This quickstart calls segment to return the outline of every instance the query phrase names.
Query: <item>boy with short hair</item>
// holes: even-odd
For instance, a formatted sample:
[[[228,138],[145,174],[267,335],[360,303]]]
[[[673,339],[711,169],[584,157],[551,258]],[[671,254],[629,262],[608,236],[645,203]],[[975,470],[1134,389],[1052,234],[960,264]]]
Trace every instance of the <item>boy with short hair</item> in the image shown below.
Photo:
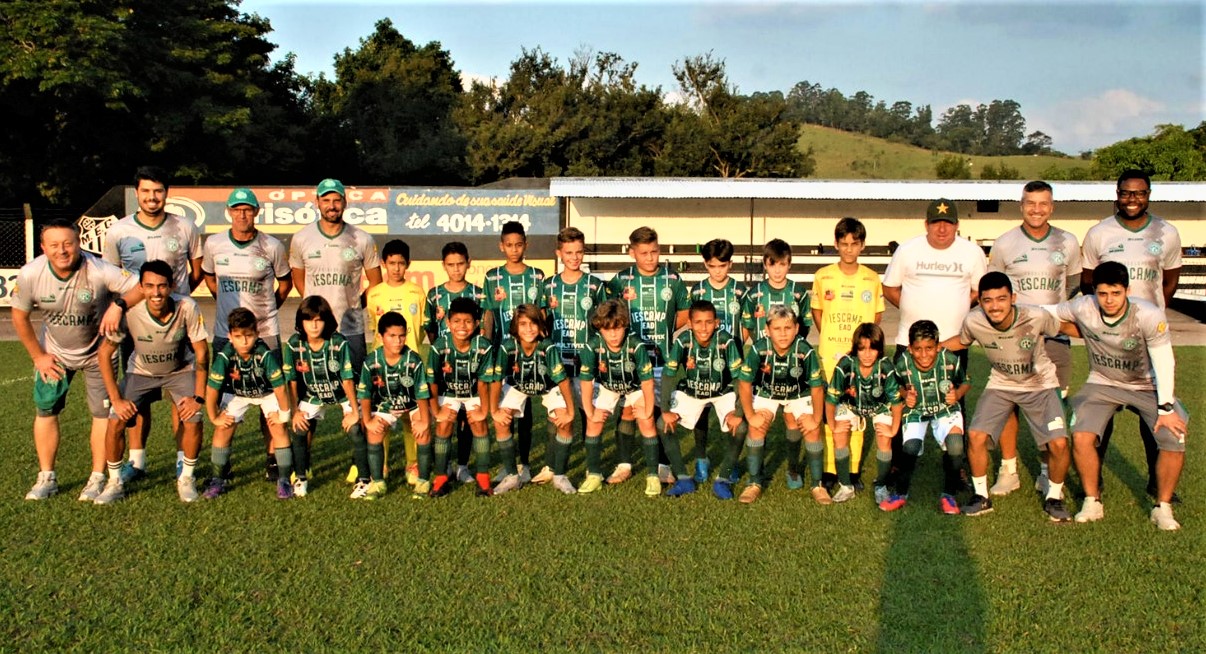
[[[371,482],[364,499],[373,500],[382,498],[387,490],[384,474],[386,453],[384,443],[387,434],[403,422],[417,443],[417,477],[424,479],[429,472],[432,451],[430,435],[428,405],[431,396],[424,362],[418,353],[409,347],[408,326],[405,317],[396,311],[387,311],[376,320],[376,339],[381,345],[368,354],[360,376],[356,394],[367,438],[366,459],[357,463],[357,467],[363,464],[369,470]],[[414,497],[421,498],[427,496],[417,479]]]
[[[850,351],[852,334],[860,324],[880,322],[885,307],[881,283],[877,273],[857,261],[865,246],[867,229],[860,221],[852,217],[843,217],[834,228],[835,246],[840,261],[823,267],[815,274],[811,294],[811,312],[813,320],[819,331],[817,348],[825,381],[831,379],[837,362]],[[864,439],[864,431],[855,429],[851,432],[849,441],[851,482],[856,491],[862,490],[861,468]],[[827,489],[835,484],[837,471],[835,460],[833,433],[827,424],[825,430],[826,461],[825,480]]]
[[[244,307],[236,307],[228,313],[225,344],[215,354],[209,373],[205,399],[206,411],[210,421],[215,427],[211,443],[211,458],[213,473],[202,495],[205,499],[215,499],[228,490],[231,476],[230,465],[231,443],[238,426],[251,406],[258,406],[267,423],[278,469],[277,498],[284,500],[295,497],[290,479],[293,463],[290,439],[287,429],[291,416],[291,409],[279,356],[259,335],[256,314]]]
[[[730,276],[734,246],[727,239],[713,239],[702,246],[700,250],[708,276],[694,285],[688,293],[692,302],[707,301],[714,307],[717,332],[725,332],[735,339],[740,337],[742,302],[746,293],[745,285]],[[695,446],[695,482],[704,484],[709,476],[710,461],[707,452],[710,406],[706,406],[694,428]],[[725,426],[723,420],[719,420],[723,431]],[[738,342],[738,350],[742,344]]]
[[[773,306],[780,305],[787,307],[796,317],[801,327],[801,337],[806,338],[812,322],[810,307],[810,296],[806,287],[803,283],[789,279],[792,254],[790,245],[782,239],[773,239],[764,246],[763,263],[766,277],[746,293],[742,308],[742,324],[743,340],[747,343],[765,336],[768,313]]]

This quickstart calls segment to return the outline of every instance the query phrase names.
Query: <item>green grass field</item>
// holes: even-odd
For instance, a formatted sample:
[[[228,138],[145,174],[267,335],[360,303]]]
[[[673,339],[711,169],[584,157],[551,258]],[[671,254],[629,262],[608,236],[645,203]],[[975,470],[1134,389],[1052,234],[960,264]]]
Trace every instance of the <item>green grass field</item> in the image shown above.
[[[151,482],[134,486],[127,501],[111,507],[83,505],[74,500],[88,475],[82,388],[73,389],[59,462],[60,496],[38,503],[21,500],[37,472],[30,434],[29,361],[17,343],[1,343],[0,388],[9,398],[0,411],[0,599],[0,650],[17,652],[150,650],[267,651],[805,651],[954,652],[1202,651],[1206,646],[1206,598],[1203,448],[1191,445],[1181,486],[1180,532],[1162,534],[1149,524],[1142,455],[1134,416],[1121,418],[1106,469],[1106,520],[1089,526],[1048,524],[1034,492],[1020,491],[999,500],[994,514],[974,519],[939,514],[939,462],[932,444],[921,461],[909,507],[889,515],[876,510],[868,492],[845,505],[818,507],[804,491],[786,491],[776,432],[772,433],[772,480],[762,500],[752,506],[717,501],[706,491],[678,500],[644,497],[639,480],[592,495],[567,497],[550,488],[532,487],[498,498],[477,498],[465,487],[444,500],[416,502],[398,491],[375,503],[349,501],[341,478],[351,457],[333,421],[323,426],[314,456],[317,478],[308,497],[280,504],[263,478],[257,438],[246,427],[235,442],[236,487],[220,500],[182,506],[171,482],[174,447],[159,429],[150,442]],[[1180,348],[1179,393],[1194,414],[1206,409],[1206,393],[1195,375],[1206,367],[1206,348]],[[1023,436],[1024,489],[1037,471],[1034,445]],[[582,450],[575,445],[572,478],[582,480]],[[974,351],[972,371],[982,379],[985,360]],[[1083,379],[1084,354],[1077,348],[1077,379]]]
[[[813,148],[817,168],[811,176],[817,179],[935,179],[935,164],[947,154],[878,138],[815,125],[803,125],[799,142],[801,149]],[[1000,157],[969,156],[972,163],[972,177],[977,179],[986,165],[999,166],[1003,163],[1019,172],[1020,179],[1034,179],[1042,177],[1042,172],[1053,166],[1063,169],[1088,168],[1090,161],[1066,157],[1017,155]]]

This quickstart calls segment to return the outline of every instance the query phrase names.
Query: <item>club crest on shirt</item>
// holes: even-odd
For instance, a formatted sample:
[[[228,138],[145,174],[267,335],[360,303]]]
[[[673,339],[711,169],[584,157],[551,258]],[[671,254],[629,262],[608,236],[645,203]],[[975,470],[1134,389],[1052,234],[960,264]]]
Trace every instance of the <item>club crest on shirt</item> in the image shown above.
[[[725,362],[719,358],[716,358],[712,360],[711,368],[712,367],[714,371],[719,372],[723,370]]]
[[[253,261],[253,266],[257,271],[261,271],[265,270],[268,266],[268,260],[262,257],[256,257]]]
[[[1025,351],[1030,351],[1035,345],[1035,340],[1029,337],[1023,337],[1019,339],[1018,344],[1019,348]]]
[[[588,310],[592,308],[593,304],[592,298],[588,297],[582,297],[579,302],[580,307],[584,310]]]
[[[1050,255],[1050,260],[1053,264],[1058,265],[1064,265],[1066,261],[1066,258],[1063,252],[1059,251],[1053,251]]]
[[[166,249],[170,252],[175,252],[179,251],[181,246],[180,242],[177,238],[173,237],[169,237],[165,242]]]
[[[333,358],[327,360],[327,367],[330,372],[334,373],[339,371],[340,366],[338,361]]]
[[[1163,248],[1161,242],[1152,241],[1147,244],[1146,248],[1149,254],[1156,255],[1161,255]]]
[[[1132,337],[1128,337],[1122,341],[1122,349],[1129,351],[1134,350],[1138,345],[1138,339]]]
[[[669,287],[663,288],[660,292],[660,298],[664,301],[670,301],[673,297],[673,292]]]
[[[354,248],[349,246],[342,249],[341,254],[342,259],[349,262],[355,259],[356,253]]]
[[[740,314],[741,309],[739,301],[734,300],[728,304],[728,312],[730,316],[735,316]]]
[[[632,361],[626,361],[624,365],[625,372],[631,373],[635,371],[636,367],[635,363]]]
[[[526,296],[529,301],[535,301],[537,294],[537,289],[534,287],[529,287],[526,292]]]
[[[938,390],[945,395],[945,394],[950,392],[952,389],[952,384],[950,380],[944,379],[938,383]]]
[[[869,304],[872,300],[872,293],[868,290],[864,290],[861,295],[861,302]]]
[[[408,388],[413,387],[414,383],[414,378],[408,374],[404,374],[401,378],[401,382],[404,387]]]
[[[801,367],[797,366],[792,366],[789,371],[790,375],[796,378],[800,377],[803,371]]]
[[[92,301],[93,295],[91,290],[86,288],[78,290],[76,296],[78,302],[83,303],[88,303]]]

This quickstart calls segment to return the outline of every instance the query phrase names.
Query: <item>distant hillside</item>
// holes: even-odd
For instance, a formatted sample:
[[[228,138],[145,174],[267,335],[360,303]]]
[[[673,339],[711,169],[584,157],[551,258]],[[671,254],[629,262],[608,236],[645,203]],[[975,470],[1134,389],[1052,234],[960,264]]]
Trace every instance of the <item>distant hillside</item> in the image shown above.
[[[804,125],[799,143],[802,151],[812,146],[817,168],[811,177],[819,179],[936,179],[935,163],[949,153],[932,151],[909,145],[892,142],[878,138],[815,125]],[[979,179],[979,172],[985,165],[1005,165],[1018,171],[1021,179],[1027,180],[1042,177],[1042,172],[1054,166],[1064,169],[1090,167],[1090,161],[1065,157],[1021,155],[998,157],[965,156],[972,161],[972,179]]]

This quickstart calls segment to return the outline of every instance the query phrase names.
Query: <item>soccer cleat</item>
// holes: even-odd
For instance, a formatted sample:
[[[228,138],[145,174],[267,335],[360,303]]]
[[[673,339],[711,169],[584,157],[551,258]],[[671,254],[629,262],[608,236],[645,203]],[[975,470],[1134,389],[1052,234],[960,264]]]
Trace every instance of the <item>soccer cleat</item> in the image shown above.
[[[124,486],[118,477],[118,479],[109,479],[106,484],[100,495],[94,500],[94,504],[102,505],[111,504],[124,499]]]
[[[265,469],[265,480],[271,482],[277,482],[279,478],[279,468],[274,456],[269,456],[266,462]]]
[[[890,512],[898,510],[904,507],[907,502],[907,496],[894,494],[890,494],[885,500],[881,501],[878,505],[881,510],[886,512]]]
[[[730,500],[733,498],[732,485],[727,479],[717,479],[713,482],[712,491],[715,497],[721,500]]]
[[[369,482],[362,480],[358,480],[354,485],[352,491],[349,495],[350,499],[356,500],[365,499],[369,489]]]
[[[308,493],[308,479],[296,479],[293,483],[293,492],[295,497],[305,497]]]
[[[559,491],[565,494],[575,494],[577,491],[566,475],[554,475],[552,479],[552,486]]]
[[[494,487],[493,492],[494,495],[500,495],[521,488],[523,485],[518,474],[508,474]]]
[[[468,466],[462,465],[458,465],[456,471],[456,481],[461,484],[468,484],[474,482],[474,475],[469,470]]]
[[[658,475],[647,475],[646,478],[645,495],[649,497],[655,497],[661,494],[662,490],[662,482]]]
[[[500,467],[498,471],[492,480],[492,484],[497,484],[501,482],[505,478],[507,474],[504,468]]]
[[[406,465],[406,483],[413,486],[419,480],[418,467],[418,463]]]
[[[619,484],[624,482],[632,477],[632,466],[628,463],[620,463],[615,468],[612,473],[607,479],[607,484]]]
[[[670,466],[665,464],[659,464],[657,468],[657,475],[661,483],[668,484],[674,484],[677,480]]]
[[[553,481],[555,475],[549,466],[544,466],[539,473],[531,478],[530,483],[542,485]]]
[[[740,495],[738,501],[743,504],[751,504],[758,500],[762,492],[761,486],[754,484],[748,484]]]
[[[1050,521],[1059,523],[1072,521],[1072,516],[1065,506],[1062,499],[1054,498],[1047,498],[1044,502],[1043,509],[1049,517]]]
[[[697,458],[695,461],[695,470],[694,479],[696,483],[705,483],[708,479],[710,475],[710,460],[706,458]]]
[[[740,482],[742,475],[740,468],[735,464],[730,472],[728,479],[729,483],[734,485]]]
[[[1085,497],[1081,510],[1073,517],[1076,523],[1087,523],[1102,520],[1104,517],[1104,506],[1098,498],[1090,497]]]
[[[873,490],[875,503],[878,505],[888,499],[889,495],[889,491],[887,485],[875,485]]]
[[[103,490],[105,483],[105,476],[101,473],[92,473],[77,499],[82,502],[93,502],[96,498]]]
[[[960,510],[965,516],[975,516],[984,515],[993,511],[992,499],[979,495],[975,495],[968,504],[963,506]],[[948,496],[944,495],[943,497],[944,513],[945,511],[945,501]]]
[[[215,477],[208,480],[202,493],[202,497],[206,499],[215,499],[224,493],[228,490],[228,482],[224,479]]]
[[[865,486],[861,478],[861,473],[851,473],[851,479],[852,487],[856,493],[860,493],[864,491]]]
[[[293,486],[288,479],[282,479],[277,480],[277,491],[276,493],[277,499],[285,500],[294,498],[294,491]]]
[[[517,471],[521,485],[526,485],[532,481],[532,476],[530,472],[530,466],[526,464],[518,464]]]
[[[477,496],[487,496],[492,495],[491,482],[488,473],[478,473],[473,479],[477,483]]]
[[[1150,512],[1150,520],[1154,524],[1161,530],[1171,531],[1180,529],[1180,525],[1173,515],[1170,503],[1160,503]]]
[[[848,486],[838,483],[837,492],[833,494],[832,499],[833,503],[842,503],[854,498],[857,493],[856,489],[852,486]]]
[[[354,484],[358,481],[359,477],[359,472],[356,466],[354,464],[349,468],[349,472],[345,478],[346,483],[350,484]]]
[[[432,483],[429,496],[435,498],[445,497],[451,493],[452,485],[446,475],[438,475]]]
[[[177,488],[179,499],[185,503],[190,503],[194,502],[198,499],[199,495],[196,488],[194,477],[181,475],[177,480]]]
[[[786,474],[786,485],[789,490],[797,490],[803,488],[804,484],[803,478],[800,474],[789,471]]]
[[[25,496],[25,500],[43,500],[57,494],[58,490],[57,480],[53,472],[39,472],[36,479],[35,483],[30,490]]]
[[[119,475],[124,485],[144,478],[148,475],[143,469],[135,467],[131,462],[127,461],[122,466]],[[179,477],[179,468],[177,475]]]
[[[1048,489],[1049,479],[1046,473],[1041,473],[1035,480],[1035,490],[1041,495],[1045,497]]]
[[[387,483],[382,479],[381,481],[373,481],[369,483],[364,499],[370,501],[381,499],[387,494]]]
[[[679,497],[696,491],[696,484],[694,480],[690,478],[677,479],[676,482],[664,493],[669,497]]]
[[[833,503],[833,500],[828,491],[823,486],[819,485],[811,488],[810,493],[815,502],[820,505],[829,505]]]
[[[593,493],[601,489],[603,484],[603,478],[601,474],[593,473],[588,473],[581,486],[577,489],[579,494]]]
[[[960,515],[960,510],[956,498],[949,494],[942,494],[940,498],[940,508],[942,512],[947,515]]]
[[[431,491],[431,483],[426,480],[419,480],[414,486],[412,491],[411,498],[417,500],[427,499]]]
[[[990,487],[989,492],[991,496],[1003,496],[1011,493],[1021,487],[1019,476],[1016,472],[1009,473],[1005,472],[1000,472],[995,483]]]

